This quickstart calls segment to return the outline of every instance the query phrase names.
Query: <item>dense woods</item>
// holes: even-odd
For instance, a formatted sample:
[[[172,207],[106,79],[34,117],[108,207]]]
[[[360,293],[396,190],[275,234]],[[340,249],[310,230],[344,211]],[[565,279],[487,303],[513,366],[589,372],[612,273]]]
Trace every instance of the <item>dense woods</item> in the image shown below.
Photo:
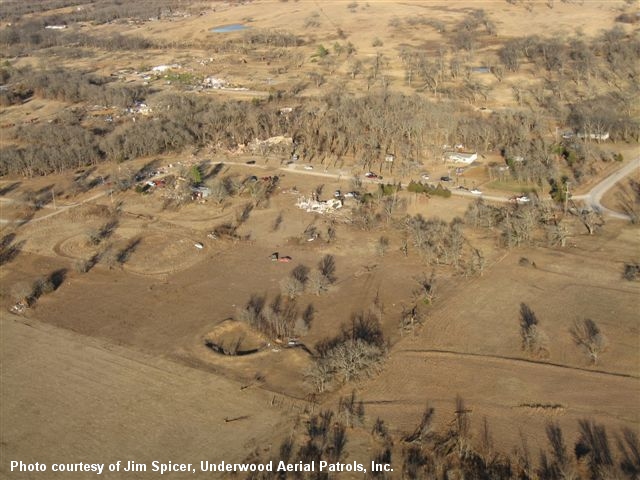
[[[438,156],[442,145],[455,139],[471,147],[482,151],[495,145],[504,152],[505,160],[519,155],[526,156],[526,162],[514,166],[512,174],[518,179],[541,184],[558,176],[558,158],[574,172],[574,181],[590,173],[590,165],[596,160],[612,158],[595,144],[586,147],[574,141],[564,147],[549,140],[548,134],[551,127],[544,119],[532,113],[512,111],[497,112],[489,117],[476,114],[463,106],[390,92],[385,94],[371,93],[357,98],[335,90],[318,101],[309,101],[285,116],[279,113],[280,101],[276,98],[259,102],[225,101],[178,93],[157,95],[149,103],[154,112],[153,116],[122,120],[119,124],[102,124],[99,129],[90,129],[81,111],[74,119],[60,115],[49,127],[25,126],[14,130],[15,146],[3,149],[0,162],[0,173],[26,175],[43,174],[104,160],[125,160],[198,146],[210,145],[224,151],[277,135],[292,136],[295,151],[307,160],[336,165],[354,157],[362,169],[381,168],[387,151],[399,158],[398,167],[406,173],[419,167],[423,159]],[[70,72],[50,71],[30,75],[26,72],[16,73],[18,99],[30,93],[39,97],[74,102],[84,101],[108,107],[128,107],[150,95],[148,89],[114,84],[108,80]],[[607,123],[611,135],[623,136],[638,127],[625,121],[621,130],[612,122]],[[65,142],[45,133],[56,129],[65,129]],[[10,93],[4,92],[4,102],[11,102]],[[59,157],[59,161],[48,160],[50,156]]]
[[[337,165],[355,162],[361,169],[383,168],[386,154],[392,154],[399,160],[392,165],[399,174],[413,173],[425,159],[440,158],[443,144],[462,144],[478,151],[500,151],[510,167],[509,175],[521,182],[543,184],[562,181],[560,177],[570,171],[568,180],[579,183],[594,173],[598,162],[614,159],[614,153],[589,138],[560,139],[555,125],[591,135],[609,134],[611,140],[633,142],[640,140],[640,125],[633,104],[639,97],[637,59],[640,55],[640,39],[618,25],[590,38],[578,34],[565,38],[530,35],[504,39],[494,54],[478,53],[497,36],[496,25],[483,9],[471,9],[453,26],[422,16],[392,19],[388,25],[391,30],[431,28],[445,40],[434,53],[406,43],[396,55],[404,74],[404,84],[414,89],[414,94],[394,92],[389,54],[380,48],[374,57],[361,58],[345,32],[338,29],[336,42],[328,48],[320,44],[309,59],[301,50],[313,40],[287,31],[253,28],[236,37],[224,39],[204,37],[197,46],[223,54],[240,54],[258,63],[280,60],[282,71],[299,70],[307,61],[314,64],[313,71],[288,89],[272,89],[269,99],[246,102],[201,97],[173,90],[161,92],[140,84],[126,85],[114,78],[68,69],[13,68],[8,61],[0,68],[0,80],[6,85],[0,92],[0,105],[17,105],[34,97],[118,109],[123,113],[143,100],[154,110],[149,117],[123,116],[116,122],[96,126],[83,108],[77,108],[74,117],[61,115],[51,121],[52,128],[28,125],[12,130],[9,143],[0,154],[0,174],[39,175],[107,160],[119,161],[207,145],[224,151],[277,135],[293,137],[293,151],[308,161]],[[99,50],[140,50],[161,46],[146,38],[128,34],[95,35],[79,24],[147,20],[199,13],[204,6],[181,0],[130,2],[93,1],[61,14],[45,14],[35,17],[27,14],[64,6],[77,6],[77,2],[58,0],[32,5],[10,1],[2,8],[6,19],[16,23],[0,28],[0,44],[8,56],[50,52],[60,55],[92,55]],[[513,87],[513,107],[487,113],[476,110],[490,95],[489,87],[472,72],[479,58],[500,82],[511,73],[536,72],[531,82]],[[366,91],[353,96],[344,87],[347,80],[366,83]],[[321,96],[302,100],[297,94],[307,87],[323,87]],[[307,20],[310,29],[318,27],[321,17],[315,12]],[[64,132],[64,142],[51,133],[56,129]],[[64,30],[45,29],[51,25],[66,25]],[[281,114],[281,106],[294,107],[290,113]]]

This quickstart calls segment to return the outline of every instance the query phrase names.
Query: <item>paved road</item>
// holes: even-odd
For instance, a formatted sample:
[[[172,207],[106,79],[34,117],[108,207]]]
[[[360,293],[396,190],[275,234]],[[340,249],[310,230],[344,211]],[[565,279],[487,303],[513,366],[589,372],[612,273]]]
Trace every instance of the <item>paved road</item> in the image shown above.
[[[587,194],[573,196],[573,200],[582,200],[592,207],[598,209],[608,216],[621,219],[629,220],[629,216],[609,209],[603,206],[601,202],[603,195],[617,183],[640,166],[640,157],[637,157],[618,170],[614,172],[592,188]],[[292,164],[290,165],[277,167],[279,170],[292,173],[322,177],[340,179],[349,178],[354,175],[350,172],[330,173],[326,171],[307,170],[299,165]],[[457,189],[452,189],[452,194],[458,196],[470,198],[482,198],[489,201],[506,203],[511,201],[511,198],[485,194],[477,195],[465,190]],[[268,166],[258,165],[250,165],[240,162],[224,162],[225,164],[234,165],[239,165],[247,167],[269,168]],[[380,183],[380,180],[370,179],[363,179],[363,182],[370,183]],[[405,189],[407,184],[401,184]]]
[[[586,194],[573,196],[573,200],[583,200],[593,208],[599,209],[606,215],[616,218],[629,220],[629,216],[606,208],[600,203],[604,194],[617,183],[636,169],[640,167],[640,157],[637,157],[618,170],[607,177],[595,186]],[[47,219],[83,204],[92,201],[109,194],[110,190],[106,189],[78,203],[61,206],[52,212],[37,218],[31,219],[8,220],[0,218],[0,224],[14,223],[19,225],[28,222],[35,222]],[[323,171],[309,170],[295,164],[275,167],[279,170],[290,173],[307,175],[326,178],[339,179],[347,179],[353,176],[352,172],[342,171],[331,173],[327,170]],[[510,201],[510,198],[491,195],[477,195],[465,190],[453,189],[451,194],[469,198],[482,198],[489,201],[506,203]],[[269,169],[273,166],[255,164],[249,165],[244,162],[237,162],[225,161],[221,162],[211,161],[211,164],[223,163],[225,165],[234,165],[262,169]],[[365,178],[361,180],[366,183],[380,184],[380,180]],[[1,201],[12,201],[2,197]],[[406,188],[407,184],[401,184]]]
[[[573,200],[584,200],[592,209],[598,209],[608,216],[621,219],[629,220],[629,216],[609,209],[601,204],[601,200],[605,193],[621,180],[632,172],[640,167],[640,157],[637,157],[629,162],[629,163],[606,178],[589,191],[587,194],[573,196]]]

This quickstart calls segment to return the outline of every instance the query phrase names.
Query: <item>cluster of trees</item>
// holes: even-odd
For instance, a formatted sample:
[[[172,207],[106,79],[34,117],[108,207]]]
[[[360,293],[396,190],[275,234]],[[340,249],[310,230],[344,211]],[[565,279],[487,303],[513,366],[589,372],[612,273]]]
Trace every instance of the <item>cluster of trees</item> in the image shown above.
[[[519,320],[520,332],[522,343],[522,350],[530,356],[534,358],[546,358],[550,355],[549,348],[549,341],[548,337],[540,327],[540,323],[534,311],[526,303],[521,303]],[[589,318],[575,320],[569,329],[569,333],[574,343],[587,357],[591,365],[596,365],[601,353],[607,349],[608,343],[607,339],[596,322]]]
[[[306,478],[321,480],[327,480],[331,477],[327,471],[320,472],[318,467],[321,460],[336,463],[344,461],[346,457],[347,436],[349,425],[348,420],[351,416],[350,408],[352,399],[341,399],[338,413],[331,409],[321,411],[317,414],[313,413],[306,418],[303,425],[303,431],[292,435],[284,440],[272,458],[264,458],[262,452],[256,448],[242,463],[263,464],[271,461],[275,466],[282,462],[289,464],[308,464],[315,463],[315,472],[309,473],[297,472],[292,474],[294,478],[302,479]],[[268,472],[252,473],[247,476],[247,480],[263,480],[289,478],[288,472]],[[364,409],[360,413],[364,420]],[[350,414],[346,418],[344,413]]]
[[[83,102],[108,107],[128,108],[145,99],[149,92],[147,87],[140,85],[125,85],[114,82],[113,78],[97,76],[93,74],[73,70],[57,68],[49,70],[37,70],[27,67],[27,68],[12,71],[11,81],[40,98],[62,101],[70,103],[78,103]]]
[[[545,427],[549,446],[540,450],[539,463],[535,462],[530,448],[524,440],[509,456],[496,451],[488,421],[485,416],[475,439],[472,431],[471,411],[459,396],[456,400],[454,417],[444,430],[436,431],[433,427],[434,409],[427,407],[415,432],[403,438],[402,469],[403,478],[413,479],[424,478],[476,478],[538,480],[582,479],[601,480],[612,478],[635,479],[640,473],[640,445],[636,431],[625,427],[616,437],[617,453],[613,448],[605,427],[591,420],[579,420],[579,433],[572,452],[567,443],[562,429],[559,424],[551,422]]]
[[[272,460],[275,466],[281,461],[291,464],[307,464],[323,460],[332,463],[343,462],[355,453],[349,449],[351,435],[358,440],[354,444],[371,451],[370,460],[377,465],[388,465],[394,473],[383,470],[371,471],[370,462],[363,462],[367,471],[364,477],[369,480],[399,478],[414,480],[429,478],[465,478],[503,480],[605,480],[613,478],[635,480],[640,474],[640,442],[637,434],[632,428],[624,427],[612,439],[605,426],[589,419],[578,420],[578,435],[572,445],[558,422],[549,421],[545,428],[547,443],[536,453],[526,441],[526,432],[522,432],[522,441],[506,454],[496,448],[493,433],[487,418],[483,417],[477,427],[472,420],[473,411],[460,396],[456,397],[452,417],[439,428],[434,425],[436,414],[434,407],[427,406],[414,430],[406,433],[392,432],[381,417],[371,421],[366,415],[364,404],[353,391],[351,395],[340,397],[337,410],[330,409],[304,414],[298,427],[268,456],[261,450],[256,449],[245,459],[245,463],[265,464]],[[250,472],[245,478],[249,480],[265,480],[285,478],[294,478],[302,480],[327,480],[341,476],[317,469],[312,472]]]
[[[314,317],[315,311],[312,304],[308,304],[302,312],[294,299],[284,297],[277,294],[269,304],[266,295],[252,294],[244,307],[238,313],[238,318],[269,338],[285,341],[299,333],[303,333],[310,327]]]
[[[18,24],[4,27],[0,31],[0,43],[7,55],[16,56],[31,54],[37,49],[49,49],[55,47],[61,47],[66,52],[72,44],[75,49],[82,48],[94,48],[108,50],[125,50],[136,51],[161,46],[144,37],[133,35],[122,35],[114,32],[108,35],[94,35],[73,29],[56,30],[46,29],[47,25],[44,20],[29,20]]]
[[[46,0],[34,3],[24,2],[17,0],[9,0],[3,4],[3,8],[0,14],[0,19],[15,22],[30,14],[47,12],[73,6],[80,6],[76,8],[70,8],[64,13],[54,13],[42,17],[44,22],[54,25],[69,24],[79,22],[88,22],[99,24],[122,20],[137,20],[146,21],[152,18],[159,19],[176,11],[186,11],[190,4],[182,0],[141,0],[136,2],[124,4],[117,0],[106,0],[86,2],[74,0]]]
[[[13,299],[17,304],[21,304],[25,307],[33,307],[41,296],[54,292],[59,288],[65,280],[67,273],[67,269],[58,269],[45,276],[41,276],[31,283],[25,281],[19,282],[12,286]]]
[[[457,217],[448,223],[438,218],[425,219],[421,214],[406,218],[405,229],[409,238],[427,264],[434,265],[451,265],[458,271],[467,275],[482,273],[485,261],[482,252],[470,245],[463,231],[463,220]]]
[[[316,270],[312,271],[306,265],[300,264],[295,267],[290,273],[288,277],[284,278],[280,283],[282,293],[291,299],[293,299],[306,291],[318,295],[327,292],[330,286],[335,283],[337,279],[335,275],[336,265],[334,256],[326,253],[318,263]]]
[[[465,222],[474,227],[483,227],[497,230],[500,235],[500,244],[509,248],[540,243],[550,246],[559,246],[564,247],[572,232],[572,228],[567,216],[563,215],[552,201],[531,201],[527,204],[498,206],[485,203],[482,199],[478,199],[468,206],[465,216]],[[571,201],[572,207],[569,211],[584,227],[590,235],[594,233],[605,224],[601,213],[589,208],[576,207]]]
[[[588,153],[573,149],[573,155],[562,155],[546,138],[551,127],[541,118],[531,113],[504,111],[487,117],[465,110],[451,112],[450,105],[432,102],[421,97],[389,92],[383,95],[372,93],[356,98],[338,90],[320,99],[308,102],[285,115],[280,114],[277,96],[265,101],[246,102],[204,98],[180,94],[168,94],[152,98],[153,118],[139,117],[135,123],[107,124],[92,129],[89,136],[82,132],[81,118],[59,118],[56,125],[71,124],[76,130],[67,132],[64,144],[45,132],[36,131],[34,136],[39,138],[37,148],[6,146],[0,156],[0,174],[37,175],[79,166],[84,151],[85,165],[102,159],[123,160],[181,150],[190,145],[211,145],[224,150],[279,135],[293,136],[293,151],[307,160],[341,164],[348,158],[357,158],[357,165],[367,170],[374,168],[383,169],[386,153],[393,153],[397,160],[388,168],[418,168],[425,155],[440,156],[442,144],[454,138],[473,148],[486,150],[498,145],[509,159],[521,155],[526,161],[512,165],[511,173],[518,179],[541,184],[557,176],[558,162],[566,162],[574,171],[574,181],[591,172],[581,160]],[[11,91],[26,91],[47,98],[126,107],[148,96],[147,89],[112,85],[106,79],[65,71],[47,71],[39,73],[12,73]],[[17,144],[29,145],[29,129],[44,128],[29,125],[13,133]],[[61,158],[61,162],[49,160],[49,154]]]
[[[640,42],[635,36],[628,36],[621,27],[617,26],[605,31],[600,36],[590,40],[576,37],[568,41],[555,37],[541,37],[534,35],[507,40],[504,46],[500,49],[499,58],[507,69],[514,72],[518,71],[524,61],[531,62],[540,69],[562,75],[572,75],[575,83],[588,80],[589,76],[606,75],[603,70],[608,69],[610,74],[621,78],[631,74],[637,74],[638,67],[632,58],[637,58],[640,48]],[[604,63],[599,59],[604,59]]]
[[[387,347],[380,323],[379,313],[371,309],[366,311],[357,312],[352,315],[350,324],[343,324],[340,332],[337,336],[320,341],[315,346],[315,353],[314,364],[307,373],[307,378],[310,384],[320,393],[330,388],[369,376],[378,372],[381,368],[387,353]]]

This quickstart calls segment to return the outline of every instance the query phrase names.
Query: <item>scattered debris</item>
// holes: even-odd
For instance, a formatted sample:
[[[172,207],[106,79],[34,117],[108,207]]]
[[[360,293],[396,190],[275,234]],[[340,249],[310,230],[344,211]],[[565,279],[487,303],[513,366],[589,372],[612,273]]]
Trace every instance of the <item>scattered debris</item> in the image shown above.
[[[18,302],[10,308],[10,311],[15,314],[23,314],[27,307],[27,306],[24,301],[19,301],[21,302]]]
[[[343,207],[343,203],[340,199],[334,198],[324,201],[319,201],[308,198],[302,197],[297,201],[296,206],[308,212],[315,212],[323,214],[332,212]]]

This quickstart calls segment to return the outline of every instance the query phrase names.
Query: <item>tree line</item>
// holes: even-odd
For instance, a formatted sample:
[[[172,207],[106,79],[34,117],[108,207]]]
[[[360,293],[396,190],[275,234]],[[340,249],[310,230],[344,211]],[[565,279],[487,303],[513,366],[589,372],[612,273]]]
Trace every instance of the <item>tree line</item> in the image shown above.
[[[462,397],[457,396],[441,428],[435,426],[436,410],[428,404],[412,431],[393,431],[383,419],[367,417],[366,404],[355,392],[338,398],[337,408],[326,408],[316,413],[312,407],[302,415],[295,429],[274,449],[255,449],[244,459],[246,463],[265,464],[272,460],[276,466],[281,461],[292,464],[315,462],[316,468],[321,460],[331,462],[351,462],[356,452],[351,448],[352,444],[370,451],[369,460],[357,459],[367,468],[366,479],[394,479],[419,480],[429,478],[459,478],[505,480],[607,480],[612,478],[634,480],[640,475],[640,443],[637,433],[631,427],[623,427],[611,434],[604,425],[587,418],[578,420],[577,436],[571,441],[558,421],[549,421],[545,427],[546,442],[535,450],[526,440],[528,432],[521,432],[521,441],[505,453],[496,447],[496,439],[489,421],[485,416],[474,421],[474,410]],[[341,476],[317,469],[312,472],[257,472],[246,475],[247,480],[293,479],[304,480],[327,480]],[[389,465],[393,472],[379,468],[372,471],[371,462],[377,465]]]

